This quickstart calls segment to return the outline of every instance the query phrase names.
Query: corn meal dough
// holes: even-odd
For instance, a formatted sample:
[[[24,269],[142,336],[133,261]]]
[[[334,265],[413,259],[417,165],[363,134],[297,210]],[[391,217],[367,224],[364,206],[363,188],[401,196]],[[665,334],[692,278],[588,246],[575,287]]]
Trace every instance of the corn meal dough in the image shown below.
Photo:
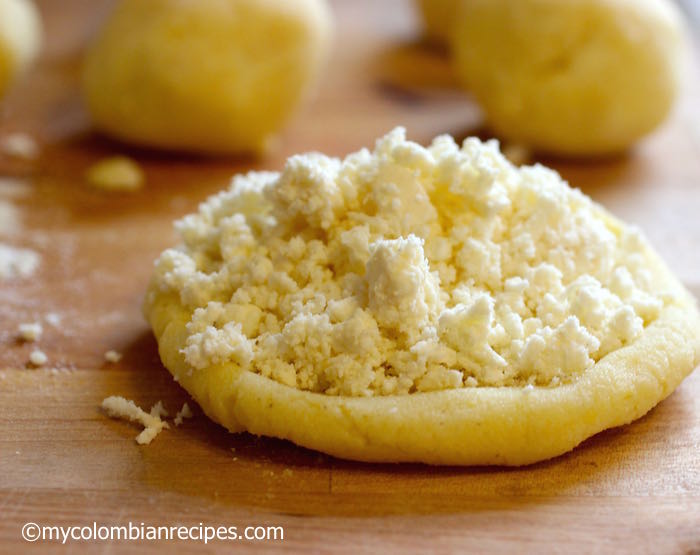
[[[323,0],[121,0],[88,53],[83,74],[83,88],[88,108],[97,127],[118,139],[150,147],[216,153],[262,150],[285,122],[316,80],[329,49],[331,26],[329,9]]]
[[[27,68],[35,59],[39,51],[41,39],[41,26],[39,14],[32,2],[27,0],[0,0],[0,99],[19,74]]]
[[[668,0],[468,0],[460,3],[454,26],[452,45],[455,70],[465,86],[481,104],[491,127],[502,137],[552,153],[566,155],[602,155],[622,151],[664,122],[680,89],[684,44],[683,21],[678,8]]]
[[[425,32],[428,38],[434,41],[448,43],[450,38],[451,32],[458,10],[458,6],[459,0],[416,0],[422,17]]]
[[[124,156],[112,156],[98,161],[89,167],[86,172],[85,176],[89,184],[95,188],[103,191],[114,192],[133,192],[142,188],[145,182],[145,178],[143,170],[139,164],[131,158]]]
[[[184,243],[161,254],[146,296],[145,313],[154,330],[164,364],[211,418],[232,430],[274,436],[341,457],[370,461],[418,461],[441,464],[526,464],[566,452],[591,435],[638,418],[667,396],[698,363],[700,319],[694,302],[635,228],[626,226],[543,166],[516,168],[500,154],[497,143],[468,138],[460,148],[449,136],[437,137],[427,149],[407,140],[400,127],[379,140],[373,152],[363,149],[341,160],[315,153],[291,157],[281,173],[255,172],[235,177],[229,189],[213,197],[176,225]]]

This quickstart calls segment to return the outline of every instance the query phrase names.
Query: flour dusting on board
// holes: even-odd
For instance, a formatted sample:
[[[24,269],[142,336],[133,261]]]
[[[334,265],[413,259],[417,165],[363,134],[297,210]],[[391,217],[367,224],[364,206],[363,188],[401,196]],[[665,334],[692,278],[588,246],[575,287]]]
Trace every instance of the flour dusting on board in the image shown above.
[[[33,250],[14,246],[0,241],[0,281],[31,277],[39,266],[41,258],[39,254]],[[6,239],[15,237],[21,233],[23,229],[21,213],[11,201],[0,198],[0,238]],[[0,178],[0,197],[12,199],[23,195],[28,186],[24,182],[10,178]]]
[[[34,274],[40,263],[40,255],[33,250],[13,247],[6,244],[0,243],[0,280],[5,280],[30,277]]]

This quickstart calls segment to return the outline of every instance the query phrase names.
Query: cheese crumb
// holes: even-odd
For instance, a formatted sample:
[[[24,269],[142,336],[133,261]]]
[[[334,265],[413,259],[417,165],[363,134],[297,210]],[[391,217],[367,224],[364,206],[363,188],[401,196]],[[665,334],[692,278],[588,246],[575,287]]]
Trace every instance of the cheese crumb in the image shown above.
[[[186,402],[185,402],[180,410],[176,414],[173,421],[176,426],[182,425],[184,418],[192,418],[193,414],[190,408]]]
[[[5,244],[0,243],[0,280],[6,280],[18,278],[26,278],[30,277],[34,274],[40,263],[40,257],[34,250],[13,247]]]
[[[43,328],[41,324],[37,322],[33,323],[23,323],[18,326],[18,330],[19,336],[23,341],[32,342],[39,340],[43,332]]]
[[[144,426],[144,430],[135,438],[137,443],[142,444],[148,444],[165,428],[170,427],[158,415],[150,414],[145,412],[132,401],[119,396],[110,396],[103,400],[101,407],[111,418],[119,418],[139,423]]]
[[[39,153],[39,148],[35,139],[26,133],[16,132],[5,136],[0,143],[0,149],[6,154],[13,157],[29,160],[36,159]]]
[[[168,417],[168,412],[164,407],[162,401],[159,401],[151,407],[150,412],[151,416],[155,416],[161,418]]]
[[[54,327],[56,327],[60,326],[62,320],[62,316],[59,314],[55,312],[51,312],[46,314],[44,320],[50,325]]]
[[[139,165],[131,159],[123,156],[116,156],[100,160],[89,168],[86,173],[86,177],[89,183],[96,188],[106,191],[117,192],[130,192],[138,190],[143,186],[145,179],[143,171]]]
[[[36,349],[31,352],[29,357],[29,361],[33,366],[38,367],[44,366],[48,362],[48,358],[46,354],[42,351],[38,349]]]
[[[118,363],[122,358],[122,354],[114,350],[110,350],[104,353],[104,358],[107,362],[112,363]]]
[[[427,149],[408,140],[400,127],[378,140],[373,152],[363,149],[341,160],[315,153],[290,157],[282,173],[254,172],[234,178],[230,188],[202,203],[198,211],[175,224],[184,242],[179,248],[166,250],[157,261],[155,280],[162,290],[177,293],[183,306],[192,313],[182,354],[193,371],[228,362],[291,387],[331,395],[362,396],[391,395],[468,387],[503,386],[554,386],[574,381],[605,355],[635,341],[663,309],[665,292],[652,289],[650,250],[638,232],[617,222],[581,192],[570,188],[556,173],[541,166],[516,167],[500,153],[497,142],[469,138],[459,147],[450,136],[437,137]]]

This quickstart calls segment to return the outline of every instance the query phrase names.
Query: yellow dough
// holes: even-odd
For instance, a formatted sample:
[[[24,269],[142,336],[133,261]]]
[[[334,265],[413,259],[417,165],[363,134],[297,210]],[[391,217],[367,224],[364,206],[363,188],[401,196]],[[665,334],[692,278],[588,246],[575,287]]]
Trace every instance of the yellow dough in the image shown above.
[[[453,47],[455,68],[463,83],[482,105],[491,127],[501,136],[551,153],[567,155],[601,155],[621,151],[656,128],[667,117],[679,90],[684,33],[681,15],[673,3],[666,0],[469,0],[462,3],[456,20]]]
[[[428,37],[433,40],[448,43],[452,27],[454,23],[458,7],[458,0],[418,0],[417,2],[423,21],[425,32]]]
[[[2,97],[15,78],[33,62],[39,51],[41,39],[41,24],[39,15],[33,3],[27,0],[0,0],[0,97]]]
[[[379,140],[373,152],[364,149],[339,161],[316,153],[291,157],[281,173],[255,172],[235,177],[230,188],[201,204],[199,210],[175,224],[184,242],[159,256],[143,309],[156,335],[162,362],[212,419],[231,430],[283,438],[336,456],[365,461],[420,461],[425,463],[523,465],[562,454],[599,431],[636,420],[672,392],[700,361],[700,318],[693,298],[675,279],[638,231],[624,224],[542,166],[516,168],[501,155],[495,143],[470,138],[460,147],[448,136],[437,137],[427,149],[407,140],[400,127]]]
[[[118,139],[150,147],[218,153],[261,150],[279,130],[315,82],[328,52],[331,33],[330,13],[324,0],[123,0],[117,7],[88,53],[84,67],[83,88],[89,110],[97,127]]]

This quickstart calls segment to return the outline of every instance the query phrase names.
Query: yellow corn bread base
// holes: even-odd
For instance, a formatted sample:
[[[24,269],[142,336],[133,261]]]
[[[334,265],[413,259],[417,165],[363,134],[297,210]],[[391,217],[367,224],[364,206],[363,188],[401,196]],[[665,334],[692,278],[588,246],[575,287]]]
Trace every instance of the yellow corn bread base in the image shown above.
[[[184,347],[191,313],[182,306],[176,293],[160,291],[152,282],[144,311],[157,337],[162,362],[212,419],[233,432],[243,431],[290,440],[296,444],[342,458],[378,462],[416,462],[451,465],[525,465],[563,454],[598,432],[634,421],[670,394],[700,361],[700,317],[693,298],[657,259],[654,268],[663,276],[664,286],[674,292],[681,301],[664,307],[658,319],[649,325],[637,341],[605,356],[573,383],[552,387],[477,387],[381,397],[339,397],[295,389],[229,363],[196,370],[189,368],[180,350]]]

